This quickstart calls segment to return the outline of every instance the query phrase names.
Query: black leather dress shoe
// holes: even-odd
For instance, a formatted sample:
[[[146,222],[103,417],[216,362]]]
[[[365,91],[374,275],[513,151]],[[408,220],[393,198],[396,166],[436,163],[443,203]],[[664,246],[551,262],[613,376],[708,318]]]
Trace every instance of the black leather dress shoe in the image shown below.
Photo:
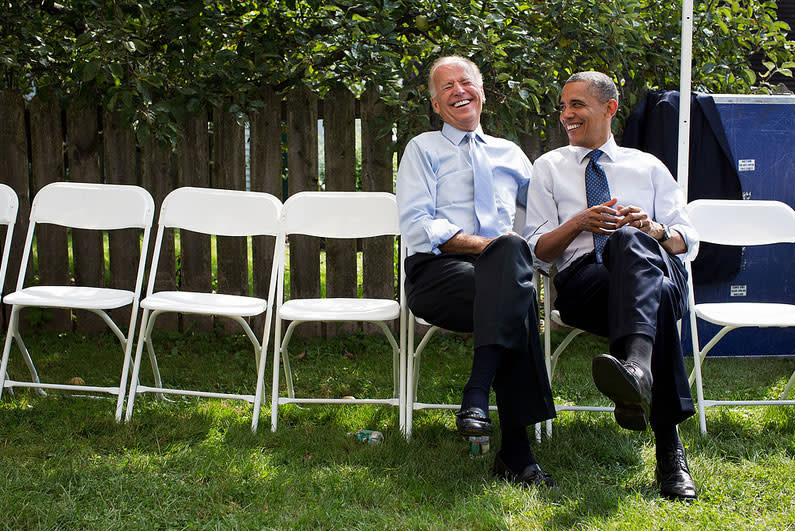
[[[680,440],[674,447],[658,450],[657,455],[656,479],[662,496],[672,500],[691,502],[697,498],[697,492],[694,481],[690,473],[682,444]]]
[[[509,482],[522,486],[544,486],[553,487],[555,484],[552,476],[548,473],[542,470],[538,464],[527,465],[520,473],[516,473],[507,466],[502,459],[499,452],[495,457],[493,472],[497,477]]]
[[[456,418],[456,426],[458,433],[464,436],[481,436],[490,435],[493,431],[492,423],[484,410],[476,407],[472,407],[464,410],[460,410],[455,414]]]
[[[601,354],[592,361],[592,372],[594,381],[598,389],[615,403],[614,415],[617,422],[623,428],[636,431],[644,431],[647,427],[650,413],[652,380],[651,374],[632,362],[621,361],[609,354]]]

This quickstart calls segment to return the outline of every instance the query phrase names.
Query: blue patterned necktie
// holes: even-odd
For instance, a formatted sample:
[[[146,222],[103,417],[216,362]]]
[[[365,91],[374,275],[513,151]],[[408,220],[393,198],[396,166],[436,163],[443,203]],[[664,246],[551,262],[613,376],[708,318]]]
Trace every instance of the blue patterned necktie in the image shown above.
[[[479,143],[474,132],[468,132],[469,150],[472,163],[474,184],[474,200],[475,214],[479,226],[478,235],[490,238],[500,236],[494,189],[492,169],[484,149]]]
[[[600,149],[596,149],[591,151],[588,155],[590,159],[585,171],[585,179],[587,203],[588,208],[605,203],[611,199],[609,187],[604,170],[597,162],[603,153]],[[593,233],[594,246],[597,263],[602,263],[602,255],[604,247],[609,236],[607,235]]]

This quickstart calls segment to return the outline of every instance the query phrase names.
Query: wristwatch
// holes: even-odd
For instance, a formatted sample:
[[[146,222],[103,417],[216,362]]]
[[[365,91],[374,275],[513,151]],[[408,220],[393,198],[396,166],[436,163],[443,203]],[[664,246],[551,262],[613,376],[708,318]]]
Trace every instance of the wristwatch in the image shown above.
[[[661,243],[666,241],[671,238],[671,233],[670,229],[667,225],[663,224],[661,224],[663,230],[663,234],[659,241],[660,241]]]

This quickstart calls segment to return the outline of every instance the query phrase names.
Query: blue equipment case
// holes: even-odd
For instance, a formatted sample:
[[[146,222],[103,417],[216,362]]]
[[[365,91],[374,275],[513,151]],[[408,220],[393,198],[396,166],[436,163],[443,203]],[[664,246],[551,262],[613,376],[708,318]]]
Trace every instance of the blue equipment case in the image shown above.
[[[744,199],[775,199],[795,207],[795,95],[773,96],[713,95],[739,175]],[[770,246],[746,247],[743,251],[741,269],[733,281],[695,286],[695,294],[697,302],[777,302],[795,304],[795,244],[779,244]],[[710,355],[729,356],[774,355],[795,355],[795,328],[772,328],[764,329],[744,328],[731,331],[710,351]],[[718,326],[699,321],[699,336],[701,347],[719,330]],[[683,319],[682,341],[684,353],[691,353],[692,347],[687,319]]]

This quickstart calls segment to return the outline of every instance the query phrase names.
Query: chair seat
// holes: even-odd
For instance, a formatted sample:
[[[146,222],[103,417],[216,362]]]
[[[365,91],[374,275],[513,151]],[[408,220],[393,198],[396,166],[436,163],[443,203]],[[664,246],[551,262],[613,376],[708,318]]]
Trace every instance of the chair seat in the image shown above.
[[[558,310],[552,310],[550,313],[551,319],[556,325],[561,326],[566,328],[578,330],[575,326],[567,323],[563,320],[561,315]],[[582,330],[583,332],[586,330]]]
[[[700,318],[724,326],[788,327],[795,326],[795,305],[775,303],[728,303],[707,303],[695,305],[696,315]]]
[[[414,316],[416,317],[414,317],[417,324],[427,326],[436,326],[431,323],[427,321],[420,317]]]
[[[557,310],[552,310],[550,314],[552,321],[557,324],[561,326],[571,327],[572,326],[566,324],[562,319],[559,311]]]
[[[161,291],[148,296],[141,302],[141,307],[151,310],[229,316],[254,316],[265,312],[267,305],[267,301],[260,298],[225,294],[201,293],[182,291]]]
[[[400,314],[400,306],[397,301],[385,299],[336,298],[327,299],[298,299],[286,301],[280,309],[280,315],[283,320],[316,321],[384,321],[398,318]]]
[[[134,295],[132,291],[107,288],[72,286],[31,286],[10,294],[4,298],[4,302],[11,305],[85,309],[112,309],[121,307],[129,304],[133,301]]]

